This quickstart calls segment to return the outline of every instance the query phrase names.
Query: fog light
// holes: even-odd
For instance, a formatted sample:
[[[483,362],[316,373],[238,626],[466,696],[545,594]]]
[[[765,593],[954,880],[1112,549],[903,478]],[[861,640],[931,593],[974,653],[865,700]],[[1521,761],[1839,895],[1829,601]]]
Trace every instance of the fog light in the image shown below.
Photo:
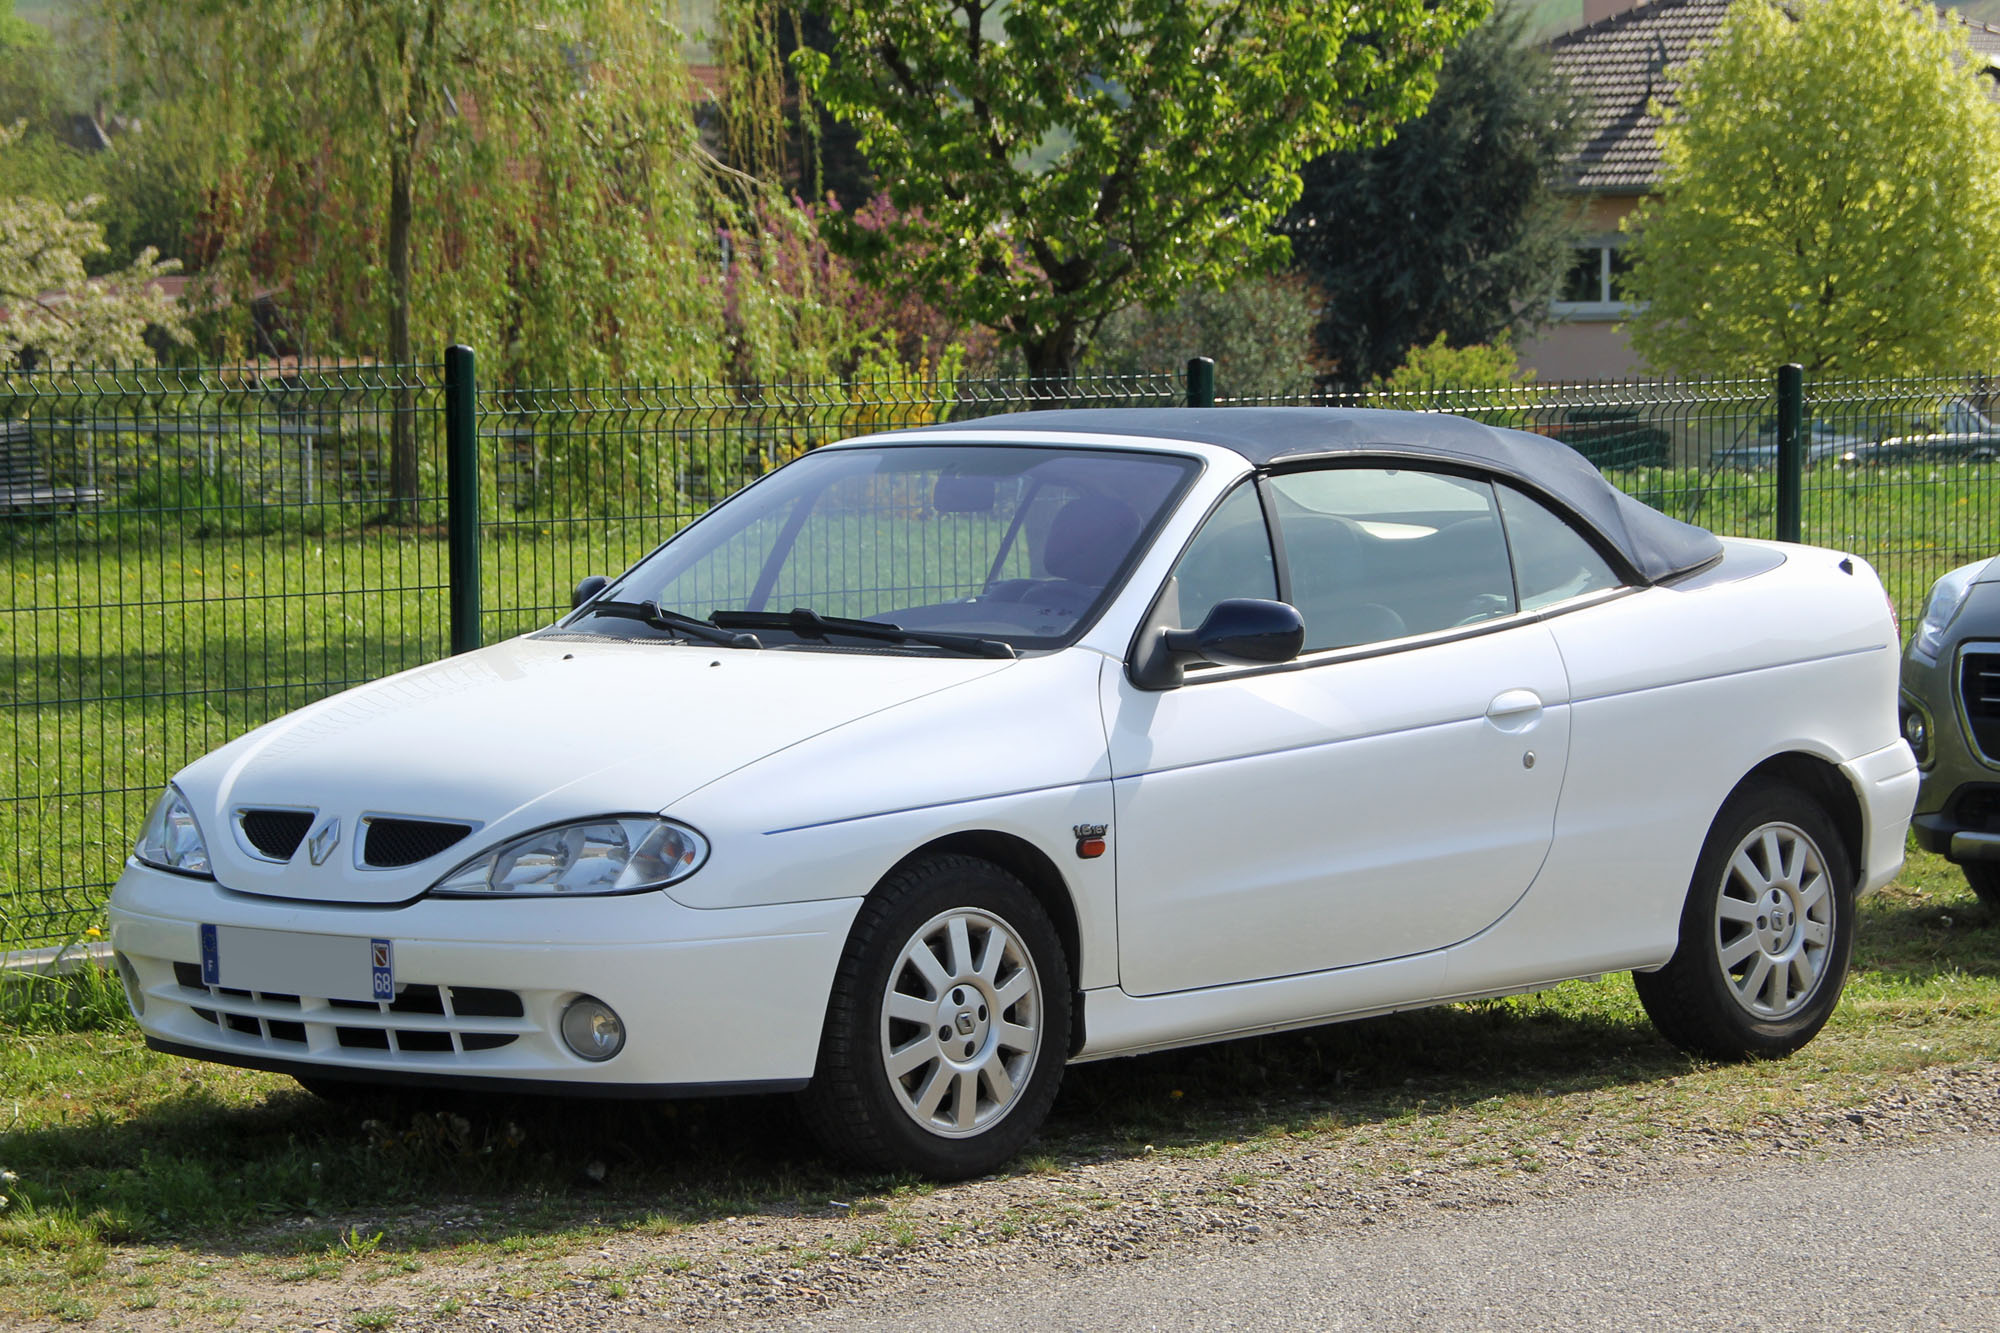
[[[135,1016],[143,1017],[145,1010],[145,995],[134,967],[126,956],[121,953],[114,953],[114,965],[122,984],[128,1004]]]
[[[1905,711],[1902,721],[1902,732],[1920,764],[1927,762],[1929,755],[1929,740],[1927,720],[1920,710],[1912,708]]]
[[[610,1007],[591,996],[580,996],[569,1004],[563,1014],[560,1026],[563,1039],[570,1049],[581,1058],[595,1062],[607,1060],[619,1053],[625,1041],[623,1023]]]

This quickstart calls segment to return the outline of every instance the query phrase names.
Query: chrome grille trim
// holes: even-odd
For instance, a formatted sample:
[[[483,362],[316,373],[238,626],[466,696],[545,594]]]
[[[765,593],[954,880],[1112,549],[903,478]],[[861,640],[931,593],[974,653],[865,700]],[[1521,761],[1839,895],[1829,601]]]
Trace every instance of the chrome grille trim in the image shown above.
[[[1989,764],[2000,763],[2000,644],[1979,643],[1962,646],[1954,682],[1966,735],[1974,750]]]
[[[318,813],[317,808],[274,805],[239,806],[232,810],[229,822],[239,848],[252,858],[270,864],[288,864],[310,831]],[[245,827],[245,818],[259,815],[299,816],[304,818],[304,826],[290,849],[282,857],[259,846]]]
[[[402,869],[428,861],[464,841],[483,827],[483,821],[451,817],[421,816],[379,811],[365,811],[359,816],[353,848],[353,864],[357,870],[373,873]],[[454,831],[458,834],[424,856],[414,861],[394,861],[386,863],[369,859],[368,846],[373,827],[378,822],[408,825],[431,825]]]

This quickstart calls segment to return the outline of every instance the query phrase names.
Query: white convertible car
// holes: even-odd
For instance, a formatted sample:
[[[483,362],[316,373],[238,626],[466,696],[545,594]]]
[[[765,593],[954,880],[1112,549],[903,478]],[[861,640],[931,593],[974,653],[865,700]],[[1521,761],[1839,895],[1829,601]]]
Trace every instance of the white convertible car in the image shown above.
[[[551,628],[339,694],[239,738],[181,771],[155,805],[111,902],[114,957],[149,1045],[189,1057],[282,1071],[327,1095],[379,1083],[635,1097],[802,1090],[808,1120],[834,1150],[862,1162],[952,1178],[993,1169],[1045,1118],[1066,1064],[1515,991],[1626,968],[1666,1038],[1715,1059],[1788,1053],[1812,1038],[1838,1000],[1853,940],[1855,899],[1897,872],[1919,774],[1896,726],[1897,631],[1877,577],[1861,560],[1823,549],[1716,538],[1628,499],[1563,444],[1448,416],[1319,408],[1036,412],[855,439],[808,454],[717,507],[615,580],[585,580],[576,610]]]

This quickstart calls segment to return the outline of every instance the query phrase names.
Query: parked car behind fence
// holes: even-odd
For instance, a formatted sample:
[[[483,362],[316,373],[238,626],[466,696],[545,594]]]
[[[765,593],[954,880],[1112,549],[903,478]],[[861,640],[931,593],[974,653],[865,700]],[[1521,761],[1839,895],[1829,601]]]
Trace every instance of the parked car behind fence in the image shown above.
[[[1950,571],[1935,583],[1918,626],[1905,652],[1901,676],[1901,725],[1923,772],[1912,825],[1919,845],[1960,865],[1971,888],[1989,908],[2000,912],[2000,559],[1984,559]]]
[[[1927,408],[1863,408],[1850,404],[1805,422],[1805,465],[1864,466],[1921,461],[1986,462],[2000,455],[2000,429],[1968,399],[1954,396]],[[1710,452],[1709,461],[1712,468],[1764,469],[1777,467],[1779,458],[1776,417],[1765,417],[1755,439],[1722,446]]]

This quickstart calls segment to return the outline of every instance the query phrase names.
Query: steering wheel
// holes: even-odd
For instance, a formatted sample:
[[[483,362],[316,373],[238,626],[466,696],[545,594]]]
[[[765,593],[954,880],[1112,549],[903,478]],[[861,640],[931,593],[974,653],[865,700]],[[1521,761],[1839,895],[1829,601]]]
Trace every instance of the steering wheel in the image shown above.
[[[1468,600],[1461,609],[1461,618],[1454,622],[1454,627],[1463,627],[1482,622],[1510,612],[1512,608],[1512,599],[1506,595],[1497,593],[1487,593],[1478,595]]]

